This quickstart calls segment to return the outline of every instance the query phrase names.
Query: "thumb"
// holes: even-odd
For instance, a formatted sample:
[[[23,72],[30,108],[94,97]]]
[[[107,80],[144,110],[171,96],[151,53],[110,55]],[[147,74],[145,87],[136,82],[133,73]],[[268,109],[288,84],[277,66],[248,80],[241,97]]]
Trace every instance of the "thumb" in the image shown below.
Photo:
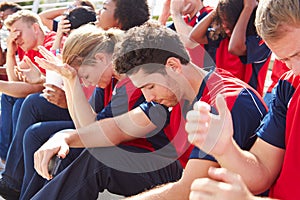
[[[216,107],[219,114],[219,117],[222,119],[224,119],[227,115],[228,114],[230,113],[229,109],[228,109],[226,101],[223,95],[222,94],[218,94],[216,98]]]

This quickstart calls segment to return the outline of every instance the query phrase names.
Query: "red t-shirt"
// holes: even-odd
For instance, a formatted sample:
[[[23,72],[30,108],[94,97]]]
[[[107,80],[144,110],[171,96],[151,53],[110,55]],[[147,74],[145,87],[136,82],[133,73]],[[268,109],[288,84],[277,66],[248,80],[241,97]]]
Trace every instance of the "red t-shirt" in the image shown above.
[[[29,57],[29,58],[40,70],[44,75],[45,73],[45,69],[41,68],[35,61],[34,57],[36,56],[42,58],[43,56],[38,52],[40,51],[33,50],[29,50],[26,52],[25,52],[20,48],[18,48],[19,59],[20,58],[21,60],[25,56]],[[44,46],[48,51],[52,47],[56,36],[56,32],[48,32],[45,36],[44,41],[42,46]]]

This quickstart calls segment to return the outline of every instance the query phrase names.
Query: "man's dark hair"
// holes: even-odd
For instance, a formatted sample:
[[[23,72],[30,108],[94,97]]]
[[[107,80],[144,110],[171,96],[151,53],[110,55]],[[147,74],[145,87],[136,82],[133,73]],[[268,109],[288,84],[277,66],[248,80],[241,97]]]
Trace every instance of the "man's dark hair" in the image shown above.
[[[165,65],[169,57],[173,57],[178,58],[182,64],[188,64],[190,60],[189,56],[182,42],[181,42],[177,33],[157,23],[151,22],[150,21],[141,26],[132,28],[127,31],[124,37],[121,42],[116,45],[115,51],[113,59],[113,63],[117,72],[121,74],[124,73],[129,74],[133,74],[141,68],[147,73],[151,73],[155,71],[163,72],[165,69]]]
[[[114,18],[118,20],[122,30],[127,30],[135,26],[137,26],[141,25],[147,21],[149,20],[149,15],[150,17],[149,10],[147,0],[114,0],[116,7],[114,14]]]
[[[9,9],[14,13],[20,10],[22,10],[22,8],[19,4],[12,2],[3,2],[1,3],[0,4],[0,10],[1,12]]]

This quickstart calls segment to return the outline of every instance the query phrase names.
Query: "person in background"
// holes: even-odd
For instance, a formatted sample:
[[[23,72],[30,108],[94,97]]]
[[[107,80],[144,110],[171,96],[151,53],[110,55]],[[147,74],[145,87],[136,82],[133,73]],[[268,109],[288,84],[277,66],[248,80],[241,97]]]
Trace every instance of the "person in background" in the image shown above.
[[[250,191],[256,194],[270,187],[269,197],[280,199],[300,199],[300,192],[297,183],[300,180],[298,156],[299,158],[299,130],[298,121],[300,116],[299,103],[300,102],[299,95],[300,72],[299,63],[300,41],[290,39],[297,38],[300,33],[299,25],[300,21],[299,10],[300,12],[300,2],[297,0],[264,0],[259,2],[255,23],[258,33],[276,56],[277,59],[286,64],[291,70],[285,73],[279,80],[275,92],[276,97],[272,97],[269,111],[262,122],[260,128],[257,132],[258,137],[250,151],[244,151],[239,148],[232,139],[232,126],[230,113],[225,105],[222,97],[219,98],[218,108],[220,115],[216,118],[201,108],[208,106],[203,102],[200,102],[190,114],[192,116],[200,112],[203,120],[200,122],[197,117],[187,119],[190,126],[187,130],[190,134],[189,137],[194,144],[206,151],[205,144],[207,139],[215,141],[214,147],[208,150],[220,162],[222,167],[240,175]],[[232,182],[228,188],[227,193],[238,194],[239,191],[235,191]],[[193,129],[193,125],[201,126],[209,121],[209,124],[205,130],[200,131],[195,126]],[[215,188],[217,192],[222,192],[223,188]],[[247,192],[241,199],[248,199]],[[237,186],[244,188],[243,185],[236,182]],[[218,132],[218,139],[215,138]]]
[[[84,6],[88,7],[92,10],[96,11],[96,7],[95,6],[91,1],[87,0],[75,0],[72,4],[66,7],[60,8],[58,8],[48,9],[40,13],[39,14],[40,17],[42,22],[50,31],[55,31],[56,33],[58,26],[58,21],[55,19],[65,14],[69,14],[73,9],[77,7]]]
[[[198,24],[201,20],[203,18],[214,9],[209,6],[203,6],[203,0],[190,0],[186,1],[182,0],[165,0],[163,10],[159,17],[159,21],[164,25],[169,16],[171,15],[173,22],[167,26],[179,33],[182,41],[189,52],[193,63],[200,67],[204,68],[212,66],[214,64],[208,59],[203,56],[206,55],[204,50],[208,51],[209,45],[200,45],[194,46],[190,49],[191,43],[188,36],[192,30],[192,28]]]
[[[26,162],[24,166],[23,159],[16,159],[16,157],[20,158],[23,156],[23,149],[21,143],[26,130],[29,136],[33,132],[36,136],[34,140],[38,137],[39,133],[41,138],[48,139],[49,135],[48,132],[55,133],[50,131],[55,127],[44,128],[39,131],[39,127],[46,127],[49,123],[46,121],[52,121],[51,123],[55,125],[56,129],[72,128],[74,127],[69,114],[66,104],[65,92],[63,95],[56,94],[60,91],[58,87],[53,85],[51,87],[55,92],[51,90],[47,91],[47,97],[48,102],[39,94],[30,95],[24,102],[20,111],[19,122],[16,129],[17,138],[14,147],[15,151],[11,155],[9,160],[10,166],[4,173],[4,175],[1,180],[1,188],[6,188],[2,190],[12,195],[19,195],[20,193],[22,182],[27,186],[34,170],[32,161],[33,155],[32,148],[39,148],[45,141],[39,142],[40,145],[34,146],[28,146],[25,151],[32,151],[31,154],[27,153],[28,157],[30,161]],[[99,27],[104,21],[105,25],[103,28],[108,29],[108,27],[128,28],[130,26],[139,25],[149,19],[149,11],[146,1],[139,1],[136,5],[141,9],[132,11],[133,7],[131,6],[132,0],[128,0],[125,5],[121,4],[121,1],[116,1],[120,8],[116,7],[114,2],[105,2],[106,8],[99,12],[98,19],[102,19],[98,25]],[[116,81],[113,79],[110,85],[104,88],[97,87],[89,102],[97,114],[99,113],[108,102],[111,99],[112,89]],[[81,11],[87,7],[79,7],[72,11],[72,19],[74,22],[74,17],[80,19],[81,15],[78,11]],[[133,15],[127,16],[118,22],[115,22],[127,12],[129,12]],[[86,14],[90,17],[87,18],[93,19],[93,12],[89,10]],[[74,27],[78,26],[78,22],[85,22],[85,20],[77,20],[78,21],[73,23]],[[25,166],[25,177],[24,174],[24,168]],[[121,26],[123,22],[125,26]],[[49,87],[49,83],[45,86]],[[59,115],[54,113],[60,113]],[[8,179],[5,177],[11,177]]]
[[[16,3],[4,1],[0,3],[0,34],[1,32],[0,39],[0,66],[3,66],[6,62],[6,47],[7,47],[6,42],[7,36],[6,38],[6,33],[7,31],[5,27],[3,27],[4,23],[4,20],[10,15],[22,9],[20,5]],[[8,33],[7,34],[8,36]]]
[[[17,65],[16,54],[17,50],[20,57],[25,54],[25,58],[24,56],[19,64],[19,68],[27,68],[26,73],[30,78],[32,74],[40,74],[39,69],[43,74],[45,71],[37,67],[29,68],[34,61],[34,56],[41,56],[37,49],[37,45],[43,45],[49,49],[52,47],[55,36],[54,32],[47,33],[42,29],[42,25],[38,16],[30,11],[22,10],[8,16],[8,17],[5,21],[5,25],[10,32],[7,42],[6,67],[7,77],[8,75],[8,81],[0,81],[0,92],[2,92],[1,102],[2,118],[1,140],[3,147],[1,144],[1,159],[6,161],[7,152],[13,137],[14,129],[15,128],[20,107],[25,97],[29,94],[42,91],[43,87],[40,77],[36,78],[32,83],[28,83],[17,75],[15,71]]]
[[[235,76],[247,83],[259,92],[260,95],[263,95],[264,85],[270,59],[271,52],[261,38],[257,35],[254,24],[254,20],[257,4],[257,0],[246,0],[242,1],[238,0],[220,0],[216,9],[212,12],[194,28],[190,35],[190,40],[195,41],[201,44],[210,44],[211,42],[215,43],[214,46],[217,46],[216,51],[212,56],[215,59],[216,67],[224,69],[230,72]]]

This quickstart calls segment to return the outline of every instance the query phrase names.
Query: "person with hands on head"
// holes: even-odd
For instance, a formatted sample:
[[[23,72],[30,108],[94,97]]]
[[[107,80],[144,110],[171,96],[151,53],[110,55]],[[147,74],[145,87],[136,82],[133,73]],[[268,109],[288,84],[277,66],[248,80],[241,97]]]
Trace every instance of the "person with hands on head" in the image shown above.
[[[210,48],[207,49],[211,56],[215,61],[217,67],[224,69],[232,73],[233,75],[247,83],[259,92],[260,96],[263,94],[264,84],[270,58],[271,52],[262,39],[258,36],[254,25],[254,21],[256,10],[257,0],[247,0],[243,1],[237,0],[232,1],[226,0],[220,0],[216,9],[205,18],[198,23],[191,32],[189,37],[191,41],[197,42],[201,44],[208,44]]]
[[[4,20],[10,15],[20,10],[22,10],[21,6],[18,4],[17,3],[4,1],[0,3],[0,30],[1,34],[0,41],[0,66],[3,66],[6,62],[6,47],[7,31],[6,27],[3,27],[4,23]]]
[[[128,196],[162,183],[177,180],[181,175],[183,169],[176,156],[174,160],[168,157],[177,155],[172,144],[171,148],[173,153],[169,155],[151,157],[147,159],[144,155],[162,147],[161,146],[173,136],[166,130],[177,128],[168,126],[168,129],[161,130],[164,126],[161,122],[165,123],[166,109],[154,103],[145,103],[140,90],[133,86],[129,79],[125,78],[118,82],[110,107],[105,108],[95,119],[95,114],[90,112],[78,98],[72,100],[79,91],[75,88],[80,87],[78,77],[83,78],[85,84],[96,84],[96,80],[101,87],[109,81],[107,73],[114,73],[114,77],[118,75],[109,63],[113,49],[108,45],[110,36],[102,31],[103,42],[96,48],[101,50],[96,54],[89,54],[85,60],[77,53],[78,57],[74,57],[74,50],[76,45],[86,53],[95,52],[87,43],[88,31],[84,30],[78,30],[70,35],[63,50],[63,60],[73,65],[80,64],[76,68],[78,76],[74,76],[74,69],[66,64],[56,66],[50,53],[41,49],[46,59],[37,59],[38,62],[49,69],[54,69],[64,76],[66,91],[70,90],[70,95],[67,103],[74,103],[69,107],[72,117],[77,117],[74,121],[78,130],[63,130],[57,133],[52,137],[35,152],[35,170],[43,177],[47,179],[53,178],[48,171],[48,163],[52,156],[57,154],[63,158],[62,163],[68,159],[73,148],[84,147],[107,147],[105,148],[93,148],[87,149],[70,165],[58,174],[38,192],[37,196],[32,197],[44,184],[36,186],[41,177],[35,174],[24,194],[20,198],[39,198],[40,195],[51,199],[62,198],[71,195],[73,199],[81,199],[85,197],[95,198],[105,189],[109,189],[110,192]],[[97,57],[97,62],[104,72],[99,81],[99,69],[95,70],[95,66],[90,66],[93,57]],[[102,160],[98,160],[94,157],[105,155],[109,157],[107,163]],[[76,182],[83,182],[77,190],[73,190],[76,176]],[[147,134],[154,137],[136,139],[132,134],[142,137]],[[44,196],[43,192],[49,189],[53,191],[51,195]],[[100,35],[91,41],[92,45],[100,41]],[[139,160],[135,160],[130,152],[140,155]],[[154,167],[163,161],[168,162],[158,168]],[[118,155],[120,148],[126,150],[124,154]],[[151,107],[151,115],[157,119],[150,118],[148,111]],[[90,48],[82,48],[81,42]],[[97,31],[93,31],[88,35],[94,35]],[[132,184],[128,184],[127,180],[132,180]],[[101,52],[108,47],[108,52]],[[69,173],[78,174],[70,177]],[[112,117],[107,119],[101,119],[104,117]],[[116,161],[119,166],[114,166]],[[155,136],[156,131],[160,131]],[[124,113],[125,106],[127,111]],[[119,147],[110,147],[115,145]]]
[[[23,159],[16,159],[14,158],[23,156],[23,149],[20,148],[13,152],[17,155],[11,156],[10,162],[14,167],[10,166],[11,170],[5,174],[9,174],[10,180],[5,177],[7,176],[2,177],[3,182],[9,183],[10,188],[20,190],[22,182],[25,184],[25,190],[34,172],[33,163],[33,154],[49,137],[49,136],[60,130],[68,128],[74,128],[74,126],[67,108],[67,104],[64,91],[58,87],[51,85],[51,89],[55,89],[55,93],[51,90],[44,91],[47,100],[39,94],[33,94],[26,98],[21,110],[19,120],[23,123],[18,123],[16,135],[23,138],[24,134],[27,135],[28,141],[35,141],[39,145],[25,145],[25,160],[29,160],[23,165]],[[129,0],[129,3],[124,5],[118,2],[120,9],[116,9],[116,16],[120,17],[124,10],[128,11],[133,8],[134,12],[129,16],[126,15],[118,25],[117,20],[113,14],[110,16],[114,19],[106,22],[105,28],[119,26],[123,23],[127,27],[137,25],[149,19],[149,11],[145,1],[139,1],[136,5],[141,8],[135,11]],[[96,113],[100,112],[110,99],[112,92],[112,86],[110,85],[104,89],[97,87],[90,101],[91,106],[94,108]],[[99,15],[101,19],[104,19],[103,15],[108,13],[106,8]],[[11,184],[11,179],[18,184]],[[51,123],[53,123],[55,130],[53,130]],[[19,139],[18,141],[23,141],[23,139]],[[51,127],[49,128],[42,129],[45,127]],[[50,87],[48,84],[44,86]],[[56,122],[47,122],[49,121],[54,121]],[[24,169],[25,171],[25,177],[24,174]]]
[[[58,28],[58,24],[59,22],[55,19],[57,18],[64,15],[64,14],[68,14],[75,8],[83,6],[88,7],[95,12],[96,8],[92,1],[86,0],[75,0],[72,4],[67,6],[68,7],[57,8],[47,9],[38,14],[39,15],[43,24],[51,31],[55,31],[56,32]]]
[[[214,64],[210,63],[212,62],[205,63],[205,51],[208,47],[203,45],[199,45],[191,41],[188,37],[194,26],[196,26],[206,15],[210,13],[213,9],[212,7],[203,5],[203,0],[187,0],[189,1],[181,0],[166,0],[164,4],[164,9],[163,9],[162,18],[164,18],[163,16],[166,15],[166,10],[169,9],[168,13],[171,13],[171,15],[173,22],[172,24],[168,25],[168,27],[174,30],[180,34],[180,37],[188,51],[191,57],[193,63],[202,68],[209,67]],[[207,61],[210,59],[206,59]]]
[[[36,14],[30,11],[25,10],[21,10],[13,14],[9,15],[5,21],[5,25],[10,32],[7,41],[6,70],[8,77],[8,81],[0,81],[0,86],[2,94],[1,100],[2,124],[6,124],[2,126],[1,135],[1,141],[5,141],[2,147],[1,143],[1,149],[0,156],[2,160],[6,160],[8,150],[16,124],[19,111],[24,98],[29,94],[42,91],[43,87],[43,79],[36,78],[34,83],[24,82],[23,78],[19,79],[20,75],[16,71],[18,64],[16,58],[16,51],[21,60],[20,64],[25,65],[24,68],[28,68],[26,73],[30,73],[36,71],[29,67],[32,66],[23,61],[24,53],[34,64],[34,56],[41,56],[37,50],[37,45],[43,45],[50,50],[55,34],[53,33],[46,33],[42,28],[40,20]],[[41,68],[38,69],[44,72]]]
[[[299,66],[299,40],[290,40],[297,37],[300,34],[298,26],[300,22],[299,12],[300,8],[300,4],[298,0],[288,0],[284,1],[276,0],[265,0],[259,2],[257,12],[255,24],[259,34],[279,60],[285,63],[291,70],[285,73],[280,79],[276,88],[275,95],[272,99],[269,112],[261,123],[261,127],[257,132],[258,137],[250,151],[244,151],[239,148],[231,137],[232,133],[232,126],[227,125],[233,123],[227,108],[218,108],[224,110],[217,121],[211,114],[207,113],[202,115],[209,120],[204,120],[197,123],[204,125],[210,123],[207,127],[207,131],[200,132],[195,126],[187,131],[194,135],[195,140],[189,140],[201,148],[205,145],[206,139],[217,133],[221,136],[215,142],[215,146],[209,151],[221,164],[221,166],[231,171],[240,175],[251,192],[256,194],[270,187],[269,195],[271,198],[288,199],[299,199],[300,193],[296,183],[299,179],[299,164],[295,158],[299,157],[299,148],[298,144],[299,140],[299,127],[296,123],[300,115],[298,107],[299,105],[299,77],[300,73]],[[191,120],[191,128],[196,122],[196,120]],[[220,124],[220,120],[224,122]]]

